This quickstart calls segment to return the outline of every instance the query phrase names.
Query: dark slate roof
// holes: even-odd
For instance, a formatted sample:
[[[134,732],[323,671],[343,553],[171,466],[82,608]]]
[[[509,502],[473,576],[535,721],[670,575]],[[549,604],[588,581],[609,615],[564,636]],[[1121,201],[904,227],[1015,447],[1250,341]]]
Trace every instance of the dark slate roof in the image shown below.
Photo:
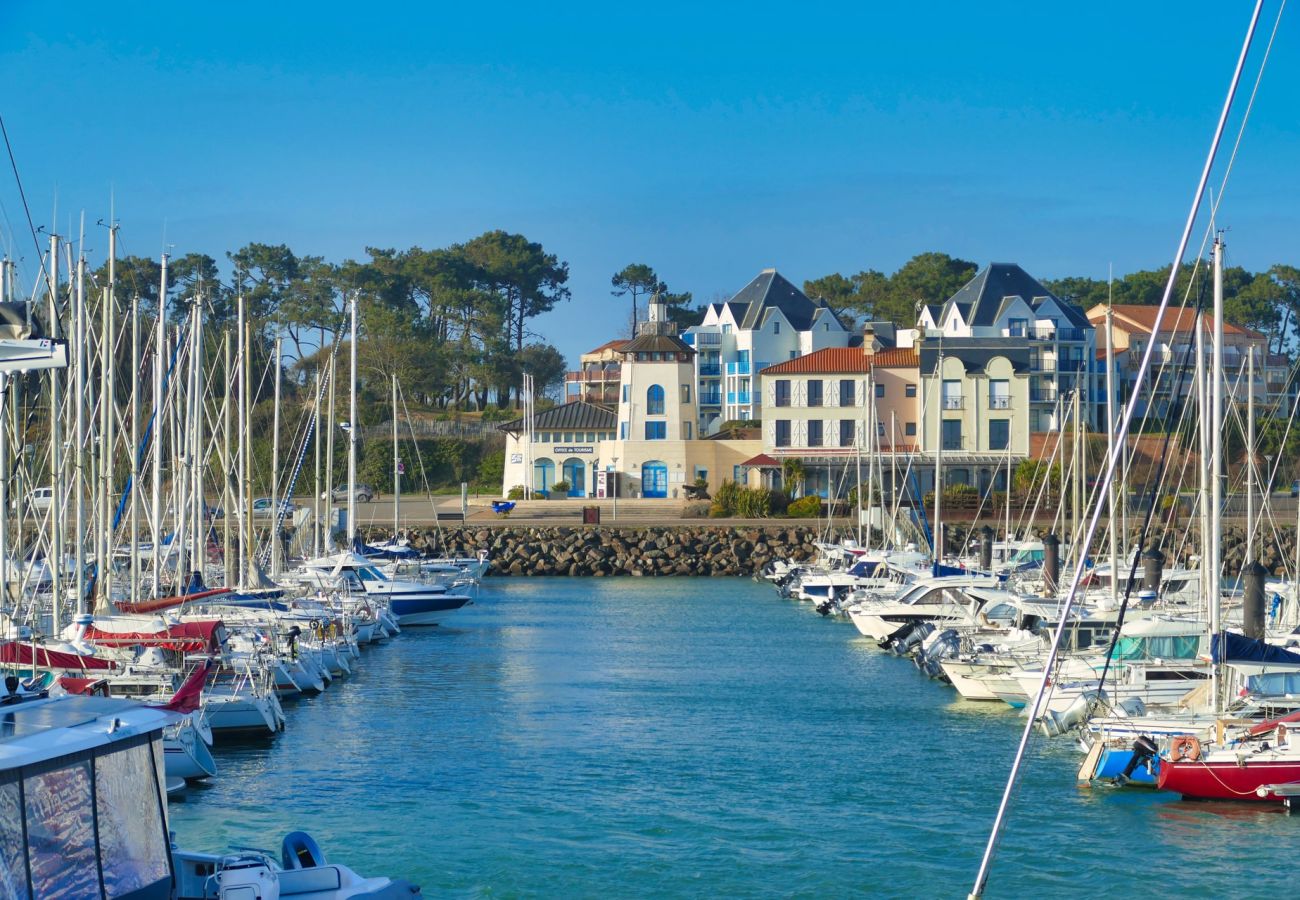
[[[814,316],[819,309],[831,309],[824,301],[813,301],[774,269],[765,269],[729,301],[741,327],[748,330],[756,328],[762,320],[766,309],[779,308],[794,329],[807,332],[812,324]],[[745,308],[740,319],[741,306]]]
[[[1030,351],[1027,339],[998,338],[944,338],[942,342],[943,357],[956,357],[962,361],[968,372],[983,372],[989,361],[996,357],[1007,357],[1015,373],[1030,372]],[[923,375],[932,375],[935,371],[940,350],[940,340],[929,339],[917,346],[920,359],[920,370]]]
[[[1070,322],[1070,327],[1081,328],[1090,328],[1094,327],[1092,323],[1088,318],[1084,310],[1079,306],[1073,303],[1057,298],[1053,297],[1055,304]]]
[[[548,409],[534,415],[534,428],[538,430],[562,431],[573,430],[611,431],[616,427],[617,417],[616,412],[606,407],[578,400]],[[521,418],[498,426],[499,430],[509,433],[517,433],[523,431],[525,419]]]
[[[694,349],[676,336],[660,334],[642,334],[624,344],[620,349],[622,353],[645,352],[665,352],[694,354]]]
[[[1037,299],[1050,298],[1057,299],[1048,289],[1022,269],[1019,265],[1008,263],[990,263],[952,296],[946,303],[958,306],[965,322],[971,326],[994,326],[1006,298],[1017,296],[1033,307],[1037,306]]]

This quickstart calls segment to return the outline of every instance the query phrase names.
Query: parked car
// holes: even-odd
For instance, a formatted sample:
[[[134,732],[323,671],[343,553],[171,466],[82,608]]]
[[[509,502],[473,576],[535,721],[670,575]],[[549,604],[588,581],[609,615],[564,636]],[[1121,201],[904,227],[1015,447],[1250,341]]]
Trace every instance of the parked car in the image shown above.
[[[1294,480],[1291,485],[1290,496],[1294,498],[1300,497],[1300,480]]]
[[[374,498],[375,492],[370,485],[357,483],[353,500],[364,503],[371,502]],[[348,486],[344,484],[336,487],[329,495],[332,500],[342,502],[348,499]],[[322,492],[321,499],[326,499],[326,493]]]
[[[26,498],[26,502],[28,507],[33,510],[48,510],[52,506],[53,494],[53,487],[41,487],[36,488],[29,492]]]
[[[255,518],[272,518],[274,514],[274,506],[271,498],[258,498],[253,501],[252,508],[252,513]],[[291,501],[285,499],[280,502],[286,517],[291,516],[297,508]]]

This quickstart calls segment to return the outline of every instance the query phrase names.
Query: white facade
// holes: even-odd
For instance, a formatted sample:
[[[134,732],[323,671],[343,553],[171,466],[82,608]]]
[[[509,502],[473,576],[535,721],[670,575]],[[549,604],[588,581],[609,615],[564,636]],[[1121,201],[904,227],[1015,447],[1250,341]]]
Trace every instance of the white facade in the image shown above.
[[[714,433],[722,422],[760,419],[762,402],[756,375],[761,369],[827,347],[846,347],[851,333],[824,302],[813,302],[773,269],[766,269],[728,302],[709,306],[702,322],[686,331],[682,338],[696,350],[696,382],[698,399],[697,426],[703,434]]]

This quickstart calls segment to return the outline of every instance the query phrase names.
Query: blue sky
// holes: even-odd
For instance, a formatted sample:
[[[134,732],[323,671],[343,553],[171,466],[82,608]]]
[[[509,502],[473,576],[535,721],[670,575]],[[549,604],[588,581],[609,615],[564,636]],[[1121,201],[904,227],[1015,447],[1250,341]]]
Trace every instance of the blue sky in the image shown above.
[[[114,193],[123,253],[157,256],[165,247],[217,255],[255,239],[338,260],[362,255],[365,246],[441,246],[497,227],[523,233],[570,263],[573,299],[534,326],[571,357],[624,327],[627,306],[609,295],[609,276],[629,262],[649,262],[671,286],[705,300],[734,293],[763,267],[775,266],[797,283],[834,271],[893,270],[917,252],[939,249],[977,261],[1017,261],[1039,277],[1126,271],[1169,262],[1248,16],[1250,4],[904,4],[454,4],[226,3],[42,3],[0,2],[0,103],[37,226],[78,216],[105,218]],[[1300,23],[1284,19],[1221,216],[1233,261],[1254,269],[1300,260],[1297,198],[1300,194]],[[35,276],[34,254],[12,177],[0,172],[0,240],[16,249],[28,281]],[[1277,6],[1268,4],[1257,50],[1262,50]],[[86,242],[99,259],[107,246],[101,230]]]

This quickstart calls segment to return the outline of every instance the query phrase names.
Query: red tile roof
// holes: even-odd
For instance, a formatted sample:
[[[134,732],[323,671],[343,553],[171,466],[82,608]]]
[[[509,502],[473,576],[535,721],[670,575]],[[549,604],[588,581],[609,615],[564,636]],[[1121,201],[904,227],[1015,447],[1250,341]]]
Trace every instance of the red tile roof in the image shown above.
[[[590,351],[584,355],[596,354],[608,349],[613,350],[619,350],[624,345],[629,342],[627,339],[614,339]]]
[[[880,351],[873,355],[868,355],[859,348],[827,348],[761,369],[761,374],[824,374],[867,373],[874,367],[913,367],[918,365],[918,356],[913,349],[890,349]]]
[[[1153,331],[1158,306],[1134,304],[1118,304],[1113,306],[1114,317],[1127,321],[1115,323],[1121,328],[1135,326],[1149,335]],[[1186,308],[1170,309],[1166,310],[1161,326],[1161,332],[1189,332],[1193,330],[1196,316],[1195,310]],[[1226,322],[1224,326],[1225,333],[1242,335],[1263,339],[1263,334]],[[1089,320],[1098,327],[1104,327],[1104,305],[1099,305],[1089,312]],[[1208,334],[1213,328],[1213,315],[1204,315],[1203,326]]]

